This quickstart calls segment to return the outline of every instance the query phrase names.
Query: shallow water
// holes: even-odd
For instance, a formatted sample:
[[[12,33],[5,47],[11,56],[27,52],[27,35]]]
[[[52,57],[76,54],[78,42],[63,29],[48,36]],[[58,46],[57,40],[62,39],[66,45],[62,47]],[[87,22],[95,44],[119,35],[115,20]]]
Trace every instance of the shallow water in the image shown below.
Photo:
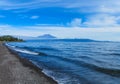
[[[120,84],[120,43],[116,42],[81,42],[77,41],[51,40],[38,40],[34,41],[30,40],[32,41],[28,41],[21,43],[8,43],[8,46],[12,49],[19,53],[21,57],[23,57],[30,60],[31,61],[43,70],[44,73],[53,78],[59,82],[59,84]]]

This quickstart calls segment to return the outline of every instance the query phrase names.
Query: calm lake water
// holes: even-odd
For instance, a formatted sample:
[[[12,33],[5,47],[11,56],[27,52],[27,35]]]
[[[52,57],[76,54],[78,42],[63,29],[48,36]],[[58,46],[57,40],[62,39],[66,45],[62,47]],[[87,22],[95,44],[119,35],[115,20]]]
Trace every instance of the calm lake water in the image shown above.
[[[55,80],[58,81],[59,84],[120,84],[120,43],[118,42],[86,42],[62,40],[38,40],[34,41],[30,40],[32,41],[27,41],[22,43],[16,42],[18,43],[8,43],[7,45],[12,49],[19,53],[21,57],[28,59],[32,62],[37,66],[42,69],[45,74],[51,77]]]

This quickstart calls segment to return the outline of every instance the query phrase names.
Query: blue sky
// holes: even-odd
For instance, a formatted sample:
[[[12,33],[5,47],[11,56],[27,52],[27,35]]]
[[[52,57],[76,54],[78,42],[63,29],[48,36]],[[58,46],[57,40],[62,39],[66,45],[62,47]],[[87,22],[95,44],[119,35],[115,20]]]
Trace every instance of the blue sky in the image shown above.
[[[36,36],[44,34],[49,33],[56,36],[60,38],[88,38],[100,40],[111,40],[120,41],[119,36],[120,38],[120,8],[119,10],[120,6],[119,0],[65,0],[17,0],[0,0],[0,35],[8,34],[13,35],[32,36]]]

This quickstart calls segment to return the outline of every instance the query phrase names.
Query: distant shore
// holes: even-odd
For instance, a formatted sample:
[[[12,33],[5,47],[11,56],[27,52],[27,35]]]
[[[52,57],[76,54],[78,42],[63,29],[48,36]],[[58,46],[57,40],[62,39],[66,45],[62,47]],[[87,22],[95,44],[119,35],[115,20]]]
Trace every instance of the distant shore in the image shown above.
[[[43,73],[42,74],[42,70],[41,70],[31,63],[29,60],[21,58],[22,57],[18,56],[18,54],[13,51],[12,51],[5,46],[4,46],[2,42],[0,42],[0,84],[56,84],[58,83],[51,78],[47,76]]]

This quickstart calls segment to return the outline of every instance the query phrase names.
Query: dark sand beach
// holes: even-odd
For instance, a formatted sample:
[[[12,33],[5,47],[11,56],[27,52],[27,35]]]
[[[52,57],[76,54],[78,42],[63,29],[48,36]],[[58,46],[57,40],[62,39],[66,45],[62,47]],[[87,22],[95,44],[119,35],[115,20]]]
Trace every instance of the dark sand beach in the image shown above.
[[[0,43],[0,84],[58,84],[55,81],[48,77],[44,74],[37,68],[26,60],[25,59],[21,59],[18,55],[17,57],[17,54],[13,54],[10,50],[3,45],[3,43]]]

